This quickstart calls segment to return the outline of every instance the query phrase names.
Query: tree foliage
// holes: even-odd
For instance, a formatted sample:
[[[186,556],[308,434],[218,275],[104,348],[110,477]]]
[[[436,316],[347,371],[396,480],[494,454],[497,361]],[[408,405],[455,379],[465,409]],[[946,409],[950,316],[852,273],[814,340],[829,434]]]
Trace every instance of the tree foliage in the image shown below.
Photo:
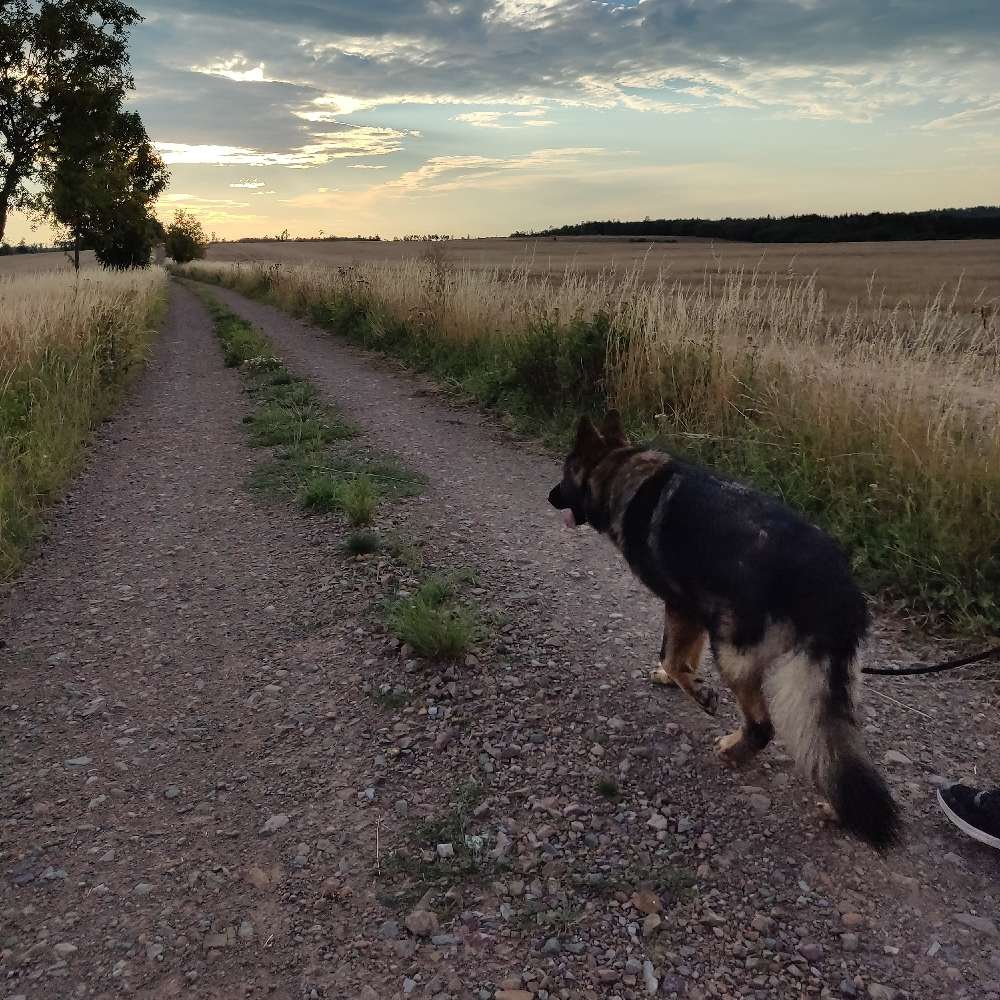
[[[27,197],[26,183],[37,178],[57,148],[61,133],[79,106],[79,94],[101,95],[101,101],[119,108],[127,90],[133,86],[127,50],[127,30],[142,18],[135,9],[119,0],[0,0],[0,236],[2,240],[9,210],[23,205]]]
[[[168,184],[167,169],[151,144],[139,114],[106,107],[101,101],[92,103],[81,99],[80,113],[62,135],[39,201],[41,209],[70,234],[76,265],[80,245],[92,246],[99,263],[113,269],[148,266],[152,245],[162,237],[162,228],[152,213],[152,205]]]
[[[208,240],[200,221],[192,213],[179,209],[175,211],[173,222],[166,228],[165,246],[166,254],[178,263],[185,263],[205,257]]]
[[[806,215],[779,217],[704,219],[645,219],[641,221],[591,221],[528,233],[516,232],[511,236],[608,236],[644,239],[659,237],[698,237],[760,243],[919,240],[981,238],[1000,238],[1000,207],[982,206],[970,208],[888,213],[857,213],[834,216]]]

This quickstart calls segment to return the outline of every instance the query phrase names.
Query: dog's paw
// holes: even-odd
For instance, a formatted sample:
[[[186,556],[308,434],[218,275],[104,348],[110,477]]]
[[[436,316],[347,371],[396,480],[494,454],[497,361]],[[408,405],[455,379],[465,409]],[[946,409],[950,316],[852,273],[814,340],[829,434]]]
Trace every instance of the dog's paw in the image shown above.
[[[816,812],[821,822],[828,824],[835,825],[839,824],[839,819],[835,810],[831,803],[826,800],[818,800],[815,802]]]
[[[717,714],[719,705],[719,695],[717,689],[703,684],[696,686],[694,694],[695,699],[701,708],[708,714],[713,716]]]
[[[650,681],[654,684],[669,687],[677,687],[676,683],[662,667],[658,667],[650,672],[649,677]]]
[[[715,750],[720,759],[726,766],[734,768],[741,766],[747,762],[753,754],[749,749],[745,740],[742,729],[722,737],[716,741]]]

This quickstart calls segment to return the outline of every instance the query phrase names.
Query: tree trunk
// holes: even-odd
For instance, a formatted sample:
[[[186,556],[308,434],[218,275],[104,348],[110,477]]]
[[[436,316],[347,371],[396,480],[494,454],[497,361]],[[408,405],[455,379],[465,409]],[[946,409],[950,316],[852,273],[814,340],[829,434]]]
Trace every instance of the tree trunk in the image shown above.
[[[5,191],[0,190],[0,243],[2,243],[4,236],[8,213],[8,209],[9,199]]]
[[[78,273],[80,268],[80,240],[79,231],[74,231],[74,250],[73,263],[75,272]]]

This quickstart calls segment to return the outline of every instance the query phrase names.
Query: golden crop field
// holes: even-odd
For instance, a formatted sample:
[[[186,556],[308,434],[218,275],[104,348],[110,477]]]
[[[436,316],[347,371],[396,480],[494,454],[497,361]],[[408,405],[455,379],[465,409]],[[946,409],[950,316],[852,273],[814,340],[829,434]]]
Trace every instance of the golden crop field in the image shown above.
[[[53,251],[33,254],[13,254],[0,256],[0,277],[19,275],[28,275],[52,272],[69,272],[73,270],[70,256],[62,251]],[[83,251],[81,255],[81,269],[90,269],[96,267],[96,262],[92,251]]]
[[[915,307],[922,307],[943,289],[948,298],[957,291],[956,308],[967,310],[1000,303],[1000,241],[981,240],[820,244],[752,244],[686,239],[673,243],[632,242],[626,239],[561,237],[532,239],[488,238],[431,243],[422,241],[336,241],[223,243],[211,245],[207,259],[220,262],[265,261],[341,266],[353,263],[396,262],[426,255],[430,251],[443,255],[452,264],[486,269],[516,267],[534,275],[556,275],[568,269],[589,275],[611,268],[623,273],[638,267],[646,281],[665,271],[669,279],[700,285],[708,272],[744,269],[788,279],[813,275],[833,308],[842,308],[854,299],[862,303],[882,297],[890,305],[903,301]]]

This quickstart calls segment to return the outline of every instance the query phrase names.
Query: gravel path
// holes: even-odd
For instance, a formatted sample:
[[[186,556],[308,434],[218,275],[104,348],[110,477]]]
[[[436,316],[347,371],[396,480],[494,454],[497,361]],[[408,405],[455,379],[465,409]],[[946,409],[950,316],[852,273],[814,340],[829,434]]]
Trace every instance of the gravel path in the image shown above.
[[[243,440],[240,378],[223,367],[205,312],[189,291],[178,287],[153,362],[122,414],[102,431],[89,468],[54,516],[50,539],[0,607],[3,800],[0,831],[2,997],[501,997],[741,997],[1000,998],[1000,857],[954,835],[931,801],[939,775],[997,782],[998,684],[987,668],[939,679],[870,684],[868,739],[906,809],[907,845],[886,861],[823,826],[779,747],[742,774],[723,771],[712,756],[713,739],[736,718],[730,701],[715,721],[644,679],[658,645],[658,612],[605,545],[587,532],[566,533],[544,502],[559,463],[514,445],[478,413],[449,408],[428,385],[272,309],[219,289],[214,294],[267,331],[290,366],[357,420],[368,439],[431,477],[428,492],[380,513],[379,528],[419,541],[432,564],[477,570],[473,593],[494,626],[473,660],[442,673],[404,657],[382,627],[377,602],[401,571],[386,558],[353,560],[337,551],[346,530],[334,519],[307,518],[248,493],[245,476],[259,456]],[[484,863],[465,873],[418,849],[421,820],[442,816],[454,788],[471,778],[483,789],[467,831],[483,839]],[[414,853],[429,877],[451,871],[449,895],[418,904],[404,893],[419,879],[382,866],[394,846]],[[875,636],[873,659],[908,662],[929,652],[886,623]],[[623,798],[612,804],[596,791],[600,778],[616,780]],[[409,700],[378,697],[381,687],[410,691]]]

